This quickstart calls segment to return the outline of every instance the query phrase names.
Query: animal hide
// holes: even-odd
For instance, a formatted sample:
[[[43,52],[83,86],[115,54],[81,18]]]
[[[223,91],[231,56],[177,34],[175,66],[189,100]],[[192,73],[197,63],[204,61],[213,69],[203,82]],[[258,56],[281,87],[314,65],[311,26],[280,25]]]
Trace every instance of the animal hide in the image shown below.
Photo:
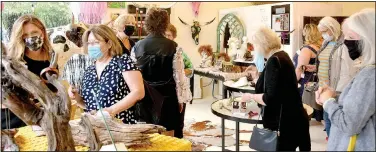
[[[201,26],[200,24],[199,21],[193,21],[193,25],[190,25],[182,20],[180,17],[178,17],[181,22],[185,25],[191,26],[192,39],[194,40],[196,45],[200,44],[199,43],[199,34],[201,30]],[[211,24],[213,21],[214,23],[215,17],[214,19],[208,22],[204,22],[206,23],[203,25],[202,26],[204,26]]]

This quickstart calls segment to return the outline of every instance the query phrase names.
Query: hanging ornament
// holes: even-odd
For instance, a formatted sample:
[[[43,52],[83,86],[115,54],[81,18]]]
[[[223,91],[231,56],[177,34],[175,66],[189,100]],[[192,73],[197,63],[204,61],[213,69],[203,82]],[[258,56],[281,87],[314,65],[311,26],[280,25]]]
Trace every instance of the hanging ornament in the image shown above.
[[[192,9],[195,16],[197,18],[199,14],[199,9],[201,2],[194,2],[190,3],[192,4]]]
[[[192,38],[197,46],[199,43],[199,34],[201,31],[201,27],[204,26],[208,25],[214,22],[215,18],[215,16],[211,21],[207,22],[205,22],[202,26],[199,21],[196,21],[194,20],[192,25],[189,24],[185,22],[179,17],[178,17],[182,24],[186,25],[191,27],[191,30]]]

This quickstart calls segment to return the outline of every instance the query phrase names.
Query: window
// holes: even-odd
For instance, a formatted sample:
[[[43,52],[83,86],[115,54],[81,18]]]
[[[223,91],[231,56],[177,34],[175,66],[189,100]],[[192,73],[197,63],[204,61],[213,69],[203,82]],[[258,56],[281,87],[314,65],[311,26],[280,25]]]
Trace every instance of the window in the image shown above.
[[[33,14],[39,18],[43,22],[47,29],[66,25],[72,22],[72,13],[70,9],[69,2],[4,2],[4,8],[2,12],[2,29],[1,34],[4,42],[8,42],[13,24],[19,17],[25,14]]]

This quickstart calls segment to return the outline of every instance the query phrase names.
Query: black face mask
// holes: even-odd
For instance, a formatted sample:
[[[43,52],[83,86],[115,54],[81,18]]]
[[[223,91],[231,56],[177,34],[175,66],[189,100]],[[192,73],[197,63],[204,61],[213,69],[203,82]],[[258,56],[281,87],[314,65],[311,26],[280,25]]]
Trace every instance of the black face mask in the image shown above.
[[[359,40],[345,40],[344,43],[348,49],[350,58],[353,60],[354,60],[360,57],[361,53],[361,51],[359,47]]]
[[[41,36],[32,36],[34,37],[26,38],[24,39],[26,47],[30,49],[29,50],[35,51],[39,50],[42,46],[43,44],[43,40]]]
[[[128,36],[132,36],[135,31],[135,26],[130,25],[126,25],[125,28],[124,33]]]

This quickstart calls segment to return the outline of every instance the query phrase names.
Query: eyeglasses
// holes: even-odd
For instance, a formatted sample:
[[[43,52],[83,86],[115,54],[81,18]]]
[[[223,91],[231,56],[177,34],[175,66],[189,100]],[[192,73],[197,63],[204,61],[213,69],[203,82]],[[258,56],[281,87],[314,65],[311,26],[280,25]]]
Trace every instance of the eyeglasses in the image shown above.
[[[99,41],[93,41],[89,42],[88,40],[87,44],[90,45],[97,45],[101,42]]]

